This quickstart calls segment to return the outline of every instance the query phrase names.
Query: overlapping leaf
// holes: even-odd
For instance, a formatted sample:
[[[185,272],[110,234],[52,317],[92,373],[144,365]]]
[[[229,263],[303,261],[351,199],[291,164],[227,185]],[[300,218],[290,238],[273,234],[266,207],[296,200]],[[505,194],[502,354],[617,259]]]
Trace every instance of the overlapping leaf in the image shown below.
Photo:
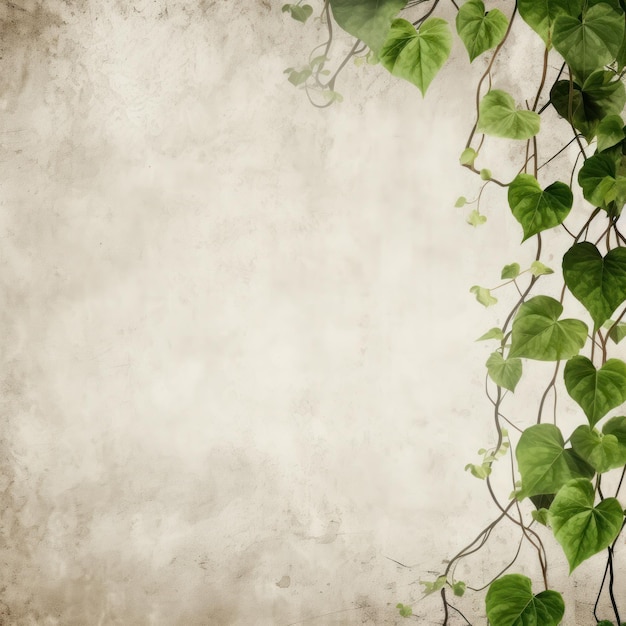
[[[548,46],[551,42],[551,34],[554,21],[559,15],[567,15],[576,17],[582,12],[582,0],[518,0],[518,8],[520,15],[528,24],[534,30],[539,34]]]
[[[457,31],[467,50],[470,58],[470,62],[484,52],[498,45],[504,37],[508,24],[508,19],[500,10],[494,9],[486,13],[484,4],[482,0],[467,0],[460,8],[457,14],[456,21]]]
[[[539,132],[540,126],[540,116],[533,111],[517,109],[513,98],[503,90],[490,90],[482,99],[479,106],[479,116],[477,130],[492,136],[519,140],[531,138]]]
[[[626,445],[620,442],[615,435],[601,433],[587,425],[581,425],[574,432],[571,437],[572,447],[576,453],[588,463],[599,473],[603,473],[613,469],[621,467],[626,464]]]

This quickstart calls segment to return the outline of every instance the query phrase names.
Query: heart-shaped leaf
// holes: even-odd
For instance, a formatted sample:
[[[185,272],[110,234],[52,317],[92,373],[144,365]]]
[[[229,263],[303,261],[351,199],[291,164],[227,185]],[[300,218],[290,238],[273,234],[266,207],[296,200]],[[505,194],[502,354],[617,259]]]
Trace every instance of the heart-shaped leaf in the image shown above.
[[[500,352],[495,351],[491,354],[486,363],[489,376],[496,384],[513,392],[522,375],[522,362],[520,358],[504,359]]]
[[[620,115],[608,115],[601,120],[597,129],[597,147],[598,151],[602,151],[622,142],[626,135],[624,132],[624,123]]]
[[[611,434],[605,435],[586,425],[581,425],[575,430],[570,439],[575,452],[595,469],[599,473],[603,473],[616,468],[626,465],[626,446],[622,444],[618,441],[617,437]]]
[[[573,449],[564,449],[564,440],[558,427],[551,424],[537,424],[526,429],[521,436],[516,449],[516,457],[522,480],[522,487],[517,496],[518,500],[531,496],[557,493],[562,486],[573,478],[588,478],[594,475],[594,469],[577,455]]]
[[[428,87],[449,56],[452,45],[452,36],[447,22],[439,18],[428,18],[417,31],[410,22],[402,19],[397,19],[393,21],[387,38],[379,54],[382,65],[394,75],[403,78],[416,85],[424,95]]]
[[[579,77],[584,79],[595,70],[614,60],[620,48],[624,35],[624,23],[623,14],[616,10],[607,3],[603,2],[591,7],[578,17],[567,15],[560,15],[555,18],[553,29],[552,44]]]
[[[528,577],[517,574],[510,574],[499,577],[491,584],[486,596],[486,611],[490,626],[558,626],[561,622],[566,608],[561,594],[552,590],[547,590],[533,596],[531,581]]]
[[[513,263],[511,264],[505,265],[501,272],[501,279],[514,279],[518,277],[520,273],[520,265],[517,263]]]
[[[626,401],[626,363],[618,359],[609,359],[598,371],[589,359],[583,356],[575,356],[568,361],[564,370],[564,380],[568,393],[582,408],[592,427],[612,409]]]
[[[508,25],[508,21],[505,15],[496,8],[485,14],[485,6],[482,0],[467,0],[460,8],[457,14],[456,21],[457,31],[467,50],[470,58],[470,62],[484,52],[498,45],[505,36]]]
[[[479,106],[479,115],[477,131],[497,137],[522,140],[531,138],[539,132],[540,126],[540,116],[533,111],[516,109],[514,100],[509,94],[501,90],[491,90],[482,99]]]
[[[608,547],[620,532],[624,516],[622,508],[618,500],[614,498],[607,498],[594,507],[595,491],[590,481],[580,477],[569,482],[559,490],[549,511],[548,518],[556,539],[561,544],[570,566],[570,573],[585,560]]]
[[[623,206],[626,190],[626,178],[617,175],[617,163],[610,151],[591,156],[585,162],[578,175],[578,181],[583,190],[584,198],[595,206],[604,207],[618,197]]]
[[[564,309],[557,300],[548,296],[536,296],[525,303],[521,306],[513,323],[511,336],[512,342],[508,358],[519,357],[545,361],[553,361],[570,358],[576,355],[585,344],[588,330],[586,325],[579,320],[572,319],[558,320]]]
[[[540,35],[547,46],[551,45],[551,34],[554,21],[558,15],[568,15],[576,17],[582,12],[582,0],[518,0],[518,8],[520,15],[528,25]]]
[[[510,184],[508,192],[508,201],[513,214],[517,221],[522,225],[524,233],[523,241],[536,234],[550,228],[560,225],[570,212],[573,201],[573,196],[569,186],[561,182],[555,182],[542,191],[534,175],[520,174]]]
[[[361,40],[370,47],[373,52],[378,53],[384,44],[390,29],[392,20],[407,3],[407,0],[329,0],[335,22],[345,31]]]
[[[563,258],[563,273],[565,282],[569,290],[585,307],[589,312],[594,322],[594,330],[598,329],[626,299],[626,248],[615,248],[610,250],[604,258],[596,247],[590,242],[581,242],[573,245],[566,253]]]
[[[626,447],[626,416],[617,416],[608,420],[603,426],[602,431],[604,435],[614,435],[621,446]]]
[[[310,5],[306,4],[302,5],[286,4],[282,8],[282,12],[289,12],[292,18],[303,23],[305,23],[312,14],[314,9]]]
[[[482,341],[491,339],[495,339],[499,341],[503,339],[504,335],[501,329],[497,327],[493,327],[475,341]]]

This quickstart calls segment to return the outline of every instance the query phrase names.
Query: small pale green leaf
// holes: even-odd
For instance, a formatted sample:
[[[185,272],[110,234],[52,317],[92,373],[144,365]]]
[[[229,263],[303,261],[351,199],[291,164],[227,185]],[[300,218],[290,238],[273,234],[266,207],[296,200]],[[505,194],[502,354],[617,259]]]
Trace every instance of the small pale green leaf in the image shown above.
[[[565,385],[569,394],[582,408],[592,427],[612,409],[626,401],[626,363],[618,359],[609,359],[598,371],[588,358],[583,356],[576,356],[567,361],[564,371],[564,377]]]
[[[473,476],[482,480],[486,479],[491,473],[491,466],[489,462],[483,462],[481,465],[468,463],[465,467],[465,471],[470,471]]]
[[[522,480],[522,487],[517,496],[519,500],[531,496],[557,493],[562,486],[573,478],[589,478],[593,476],[594,472],[593,468],[588,464],[571,449],[565,449],[563,437],[558,427],[551,424],[537,424],[528,428],[522,433],[516,449],[516,457]]]
[[[466,586],[465,582],[461,581],[456,581],[452,586],[453,591],[454,595],[458,597],[462,597],[464,594],[466,590]]]
[[[563,258],[563,274],[566,285],[571,292],[585,307],[589,312],[594,322],[594,330],[598,329],[626,299],[626,248],[615,248],[610,250],[604,258],[596,247],[590,242],[581,242],[573,245],[565,254]]]
[[[482,304],[486,307],[497,304],[497,298],[493,297],[489,289],[482,287],[478,286],[474,286],[470,288],[470,292],[475,294],[477,301]]]
[[[530,269],[532,274],[537,277],[543,275],[553,274],[555,270],[553,270],[539,261],[532,261]]]
[[[464,196],[460,196],[456,201],[454,206],[457,208],[463,207],[467,202],[467,200]]]
[[[604,1],[591,7],[578,17],[563,15],[557,16],[554,22],[552,42],[556,49],[579,77],[586,78],[590,73],[615,59],[621,46],[624,35],[624,23],[623,14]]]
[[[289,82],[295,86],[298,86],[306,82],[306,80],[313,74],[310,68],[307,67],[299,71],[292,68],[284,72],[288,73],[288,78]]]
[[[512,325],[512,343],[508,358],[519,357],[545,361],[553,361],[570,358],[576,355],[585,344],[588,330],[586,325],[579,320],[571,319],[560,320],[559,318],[563,311],[562,305],[556,300],[548,296],[537,296],[525,302],[520,308]]]
[[[424,95],[428,87],[447,59],[450,53],[452,45],[452,37],[448,23],[440,18],[428,18],[417,31],[409,21],[402,19],[397,19],[393,21],[387,38],[380,52],[380,58],[382,65],[394,75],[403,78],[416,85]]]
[[[503,333],[501,329],[497,327],[493,327],[475,341],[482,341],[491,339],[495,339],[501,341],[504,337]]]
[[[283,13],[288,11],[293,19],[300,22],[305,23],[312,14],[313,10],[312,6],[307,4],[301,5],[287,4],[282,7]]]
[[[508,192],[508,202],[514,216],[522,226],[524,234],[523,241],[540,232],[560,225],[570,212],[573,201],[573,196],[569,186],[561,182],[554,182],[543,191],[534,176],[527,174],[519,174],[510,184]]]
[[[392,20],[406,4],[408,0],[330,0],[330,4],[335,21],[345,31],[361,40],[376,53],[380,51],[388,35]]]
[[[446,575],[440,575],[434,582],[420,580],[419,582],[424,588],[424,595],[429,595],[433,593],[442,589],[446,583]]]
[[[624,132],[624,124],[622,118],[618,115],[608,115],[601,120],[597,129],[597,148],[600,152],[617,144],[623,141],[626,136]]]
[[[486,168],[484,168],[480,170],[480,176],[482,180],[487,181],[491,180],[492,176],[492,171]]]
[[[548,509],[544,508],[539,508],[541,509],[531,511],[532,518],[537,522],[545,526],[547,525],[548,521]]]
[[[491,90],[482,99],[479,106],[479,115],[477,131],[497,137],[522,140],[531,138],[539,132],[540,126],[540,118],[538,114],[532,111],[516,109],[514,100],[509,94],[501,90]]]
[[[568,15],[576,17],[582,12],[582,0],[518,0],[518,8],[521,18],[541,36],[547,46],[551,45],[551,33],[555,18],[559,15]]]
[[[487,216],[480,214],[478,210],[474,208],[470,213],[467,218],[467,223],[474,227],[482,226],[487,220]]]
[[[468,147],[469,148],[464,149],[461,155],[459,160],[461,165],[473,165],[475,160],[477,156],[477,152],[472,148]]]
[[[501,273],[501,279],[514,279],[518,277],[520,273],[520,265],[517,263],[513,263],[504,266]]]
[[[609,546],[620,532],[624,517],[622,507],[616,498],[606,498],[594,508],[595,490],[590,481],[580,477],[569,482],[559,490],[549,511],[549,521],[557,541],[561,544],[570,566],[570,573],[581,563]]]
[[[613,469],[621,467],[626,464],[626,446],[620,443],[616,436],[611,434],[605,435],[599,432],[587,425],[581,425],[575,430],[570,439],[572,446],[576,453],[588,463],[599,473],[603,473]]]
[[[561,623],[565,609],[564,601],[560,593],[552,590],[546,590],[534,596],[532,592],[531,580],[525,576],[517,574],[507,574],[496,579],[490,586],[486,596],[486,610],[488,619],[491,626],[557,626]]]
[[[399,611],[400,616],[405,617],[409,617],[413,614],[411,606],[402,604],[403,603],[399,603],[395,606]]]
[[[471,62],[482,53],[498,45],[505,36],[508,25],[508,19],[500,10],[494,9],[486,13],[484,3],[480,0],[467,0],[460,8],[457,14],[456,21],[457,31],[467,50]]]
[[[514,358],[504,359],[500,352],[495,351],[489,357],[486,363],[489,376],[496,384],[513,392],[522,375],[522,361],[518,358]]]

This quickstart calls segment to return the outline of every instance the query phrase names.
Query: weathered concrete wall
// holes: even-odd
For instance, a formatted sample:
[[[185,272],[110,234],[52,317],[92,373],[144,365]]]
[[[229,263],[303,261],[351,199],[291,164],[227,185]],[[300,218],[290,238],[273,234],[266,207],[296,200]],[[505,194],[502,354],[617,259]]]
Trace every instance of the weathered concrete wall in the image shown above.
[[[495,513],[480,483],[462,469],[492,437],[481,367],[490,349],[472,340],[504,317],[506,307],[486,312],[467,293],[472,284],[494,282],[503,263],[531,260],[534,250],[509,252],[520,237],[501,196],[494,192],[486,227],[473,231],[453,204],[458,195],[475,193],[477,183],[455,165],[472,120],[471,90],[482,65],[468,71],[460,47],[424,103],[416,89],[370,67],[346,72],[343,104],[320,112],[286,81],[282,69],[301,62],[317,35],[280,14],[280,4],[165,0],[78,2],[24,0],[0,6],[0,107],[2,306],[2,624],[112,625],[399,624],[395,603],[414,603],[420,596],[419,578],[428,578]],[[486,582],[495,565],[515,551],[513,533],[493,539],[507,554],[473,562],[471,569]],[[414,605],[422,624],[439,623],[437,599]],[[463,604],[470,612],[483,610],[480,596]],[[537,570],[529,556],[524,571]]]

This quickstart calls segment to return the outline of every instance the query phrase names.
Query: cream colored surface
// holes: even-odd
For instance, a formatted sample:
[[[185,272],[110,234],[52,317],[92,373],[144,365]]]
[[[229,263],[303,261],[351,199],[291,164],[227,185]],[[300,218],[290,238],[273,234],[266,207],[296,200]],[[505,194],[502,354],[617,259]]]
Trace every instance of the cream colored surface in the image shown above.
[[[492,437],[490,408],[482,394],[482,365],[490,349],[472,340],[502,319],[507,307],[484,311],[467,292],[472,285],[494,283],[504,262],[531,260],[531,247],[509,258],[520,236],[500,193],[493,193],[488,225],[476,231],[464,223],[466,210],[452,208],[457,195],[473,195],[478,183],[455,165],[472,120],[471,87],[482,66],[468,70],[460,47],[424,102],[415,87],[393,80],[379,68],[348,68],[342,87],[345,103],[320,112],[284,79],[283,68],[301,63],[319,35],[281,15],[279,4],[165,1],[74,2],[26,0],[2,5],[0,133],[3,316],[2,561],[2,625],[296,625],[402,623],[394,604],[412,602],[420,624],[437,624],[441,620],[438,599],[420,601],[419,579],[429,578],[495,514],[482,485],[462,469]],[[471,563],[472,574],[484,582],[515,549],[506,531],[493,544],[505,553]],[[469,614],[482,615],[481,595],[461,604]],[[537,568],[529,557],[521,567],[531,575]],[[558,589],[569,591],[574,583],[563,578]]]

